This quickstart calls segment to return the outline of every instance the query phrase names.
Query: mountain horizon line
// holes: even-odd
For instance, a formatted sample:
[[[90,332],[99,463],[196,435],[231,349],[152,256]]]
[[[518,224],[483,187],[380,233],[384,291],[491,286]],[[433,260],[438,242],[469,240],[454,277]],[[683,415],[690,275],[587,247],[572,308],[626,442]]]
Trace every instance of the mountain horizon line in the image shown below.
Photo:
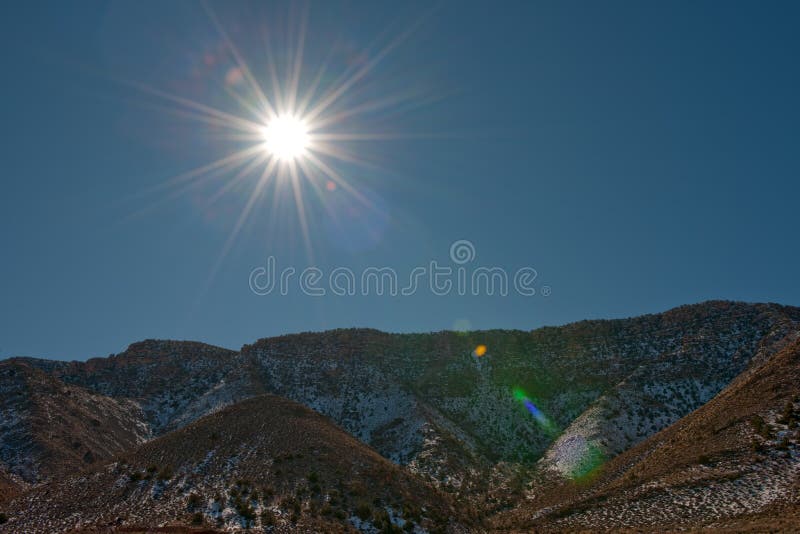
[[[800,305],[786,304],[769,301],[765,302],[724,299],[709,299],[701,301],[674,306],[665,310],[611,318],[586,318],[559,324],[544,325],[529,329],[513,328],[457,329],[447,329],[423,331],[392,331],[366,326],[339,327],[317,330],[294,331],[257,338],[254,342],[243,344],[238,350],[220,344],[192,339],[162,338],[146,338],[131,342],[125,349],[119,352],[111,352],[104,356],[89,356],[82,358],[64,358],[27,354],[14,354],[0,358],[0,362],[15,360],[42,360],[60,362],[87,362],[91,360],[106,359],[124,354],[131,350],[149,343],[167,343],[194,344],[237,353],[264,340],[290,338],[318,334],[327,334],[347,331],[399,336],[428,335],[439,334],[476,335],[484,332],[529,333],[551,329],[565,328],[588,323],[620,322],[629,320],[640,319],[678,312],[689,309],[717,305],[766,306],[782,309],[800,309]]]

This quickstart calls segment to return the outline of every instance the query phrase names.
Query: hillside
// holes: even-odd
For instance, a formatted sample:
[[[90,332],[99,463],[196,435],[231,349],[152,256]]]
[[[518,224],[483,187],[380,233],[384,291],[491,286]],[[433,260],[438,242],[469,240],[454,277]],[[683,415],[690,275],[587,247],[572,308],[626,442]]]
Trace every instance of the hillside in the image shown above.
[[[84,469],[105,461],[146,440],[151,435],[137,405],[125,399],[115,399],[94,393],[74,385],[68,385],[38,369],[17,361],[5,361],[0,364],[0,495],[23,486]]]
[[[384,528],[392,524],[412,530],[415,524],[432,531],[449,526],[451,531],[458,531],[457,512],[444,496],[337,428],[326,418],[292,401],[269,395],[246,400],[140,446],[117,461],[85,476],[74,476],[56,484],[39,487],[13,503],[6,528],[19,532],[51,532],[111,527],[127,530],[167,525],[188,525],[222,528],[270,527],[303,531],[350,531],[355,526]]]
[[[775,528],[800,527],[800,405],[800,341],[794,341],[774,356],[746,371],[707,404],[668,428],[615,458],[601,468],[589,485],[571,484],[549,489],[547,495],[534,496],[526,505],[498,520],[496,524],[550,530],[609,529],[677,529],[689,527],[740,530],[771,525]]]
[[[160,457],[134,463],[134,447],[147,441],[135,454],[143,454],[151,444],[168,443],[159,454],[168,459],[169,446],[177,450],[195,424],[210,425],[217,413],[232,413],[230,421],[245,421],[241,407],[268,392],[313,409],[410,480],[461,504],[460,522],[476,515],[492,519],[485,525],[500,528],[529,525],[568,529],[604,525],[604,516],[591,516],[592,498],[639,500],[639,493],[622,495],[628,475],[633,492],[656,465],[666,465],[666,473],[692,478],[673,458],[703,459],[703,470],[718,452],[698,449],[708,429],[692,425],[678,452],[653,446],[753,378],[775,370],[800,333],[800,309],[789,306],[713,301],[629,319],[588,321],[527,331],[498,330],[460,333],[392,334],[361,328],[265,338],[234,351],[195,342],[149,340],[133,344],[121,354],[74,363],[19,357],[1,363],[0,369],[16,369],[0,381],[5,392],[0,431],[0,490],[9,497],[32,486],[27,495],[40,495],[69,475],[92,472],[110,458],[123,454],[146,478],[148,466],[163,467]],[[740,519],[779,506],[792,506],[790,486],[796,479],[792,458],[770,462],[760,476],[782,488],[777,498],[749,499],[743,508],[696,507],[714,518]],[[767,382],[747,386],[747,396],[766,403],[775,384]],[[608,524],[635,527],[638,523],[620,511]],[[769,409],[752,406],[767,427],[772,421]],[[53,414],[59,414],[56,440],[48,426]],[[664,524],[684,524],[665,510]],[[162,515],[145,518],[164,523],[176,504]],[[204,515],[205,526],[216,528],[216,516]],[[756,469],[755,457],[743,456],[738,460]],[[481,357],[473,351],[478,344],[488,347]],[[213,448],[211,443],[195,452],[204,456]],[[218,433],[244,431],[236,424]],[[697,525],[699,520],[687,512],[687,524]],[[779,441],[781,455],[793,446]],[[210,478],[220,480],[227,466]],[[305,454],[298,465],[310,462]],[[243,434],[246,443],[256,438]]]
[[[42,369],[65,382],[78,385],[109,397],[130,399],[138,403],[150,427],[155,435],[181,426],[213,410],[243,398],[262,393],[246,375],[247,366],[237,352],[196,342],[148,340],[132,344],[122,353],[104,358],[92,358],[84,362],[65,362],[26,358],[19,360]]]

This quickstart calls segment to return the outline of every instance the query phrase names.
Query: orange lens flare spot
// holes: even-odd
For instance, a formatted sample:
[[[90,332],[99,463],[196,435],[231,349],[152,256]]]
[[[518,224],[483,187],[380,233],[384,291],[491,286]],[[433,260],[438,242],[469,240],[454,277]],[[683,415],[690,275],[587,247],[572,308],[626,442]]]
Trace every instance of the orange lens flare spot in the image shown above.
[[[487,351],[487,347],[485,345],[481,344],[474,349],[473,354],[473,355],[477,357],[481,357],[485,355]]]

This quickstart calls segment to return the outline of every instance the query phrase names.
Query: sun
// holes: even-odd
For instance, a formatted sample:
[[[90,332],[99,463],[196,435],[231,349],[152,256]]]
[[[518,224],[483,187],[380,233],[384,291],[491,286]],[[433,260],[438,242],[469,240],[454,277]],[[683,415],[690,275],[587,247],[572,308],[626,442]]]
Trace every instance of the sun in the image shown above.
[[[305,154],[309,146],[309,138],[308,127],[305,121],[293,115],[280,115],[275,117],[264,127],[262,132],[266,151],[280,162],[292,162]]]
[[[262,58],[260,49],[255,49],[257,70],[252,68],[209,6],[202,5],[217,33],[211,38],[220,40],[219,51],[202,57],[202,75],[222,83],[213,90],[226,92],[230,99],[221,107],[136,82],[128,84],[175,106],[167,112],[199,122],[214,139],[224,141],[227,153],[207,163],[172,177],[154,189],[158,194],[174,188],[173,195],[211,184],[217,189],[208,197],[207,210],[229,192],[246,192],[247,196],[209,276],[211,280],[253,213],[258,211],[259,203],[271,196],[271,215],[279,214],[285,208],[296,213],[303,244],[309,259],[313,257],[311,224],[319,216],[332,217],[338,225],[338,214],[328,202],[317,203],[317,199],[336,198],[359,203],[357,208],[376,212],[381,210],[358,186],[359,181],[340,171],[339,165],[345,165],[349,173],[359,166],[372,171],[380,168],[364,149],[355,147],[364,142],[386,141],[402,137],[389,132],[363,131],[358,123],[378,118],[382,127],[384,114],[401,111],[421,96],[415,91],[385,94],[364,98],[374,88],[367,79],[378,64],[416,29],[417,23],[379,48],[365,50],[356,63],[334,54],[317,66],[304,64],[307,12],[298,17],[298,27],[282,32],[268,32],[277,36],[295,34],[297,42],[274,42],[266,34],[267,54]],[[313,200],[304,197],[314,194]]]

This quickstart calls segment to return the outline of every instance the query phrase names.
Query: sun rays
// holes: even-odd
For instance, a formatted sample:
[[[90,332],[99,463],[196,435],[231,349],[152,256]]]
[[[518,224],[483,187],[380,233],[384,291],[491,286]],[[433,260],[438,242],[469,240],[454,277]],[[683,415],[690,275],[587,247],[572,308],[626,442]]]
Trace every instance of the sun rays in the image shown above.
[[[231,194],[246,194],[210,274],[209,284],[251,216],[262,208],[274,217],[277,209],[292,211],[307,257],[311,260],[314,254],[310,216],[317,216],[319,210],[335,224],[340,214],[324,200],[332,194],[345,195],[365,210],[382,211],[352,176],[353,168],[374,169],[376,164],[363,144],[407,137],[388,131],[363,128],[365,116],[395,110],[417,98],[419,94],[364,90],[364,85],[379,64],[419,26],[424,17],[380,46],[369,47],[344,65],[331,61],[312,61],[307,57],[308,9],[303,9],[295,18],[295,24],[285,32],[286,38],[279,32],[263,32],[263,47],[238,47],[215,12],[205,3],[203,8],[219,41],[228,66],[218,88],[225,99],[201,99],[143,84],[130,84],[139,91],[152,97],[160,108],[181,119],[198,123],[220,141],[218,148],[229,147],[225,153],[163,181],[151,190],[159,202],[187,193],[201,186],[213,189],[202,201],[209,207]]]

